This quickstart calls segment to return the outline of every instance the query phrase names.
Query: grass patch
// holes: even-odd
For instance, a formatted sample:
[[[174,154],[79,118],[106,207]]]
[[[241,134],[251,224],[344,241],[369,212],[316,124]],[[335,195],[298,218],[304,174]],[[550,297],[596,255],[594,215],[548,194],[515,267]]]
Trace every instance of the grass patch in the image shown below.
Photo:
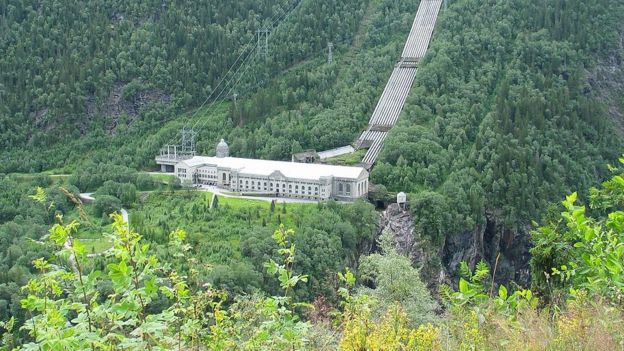
[[[111,248],[112,246],[108,239],[104,238],[99,239],[79,239],[86,248],[88,254],[100,254],[107,250]]]
[[[339,165],[354,166],[360,163],[364,156],[367,150],[365,149],[361,149],[349,154],[343,155],[324,160],[324,163],[335,165]]]
[[[47,176],[51,181],[51,185],[67,185],[69,178],[72,175],[66,174],[53,174],[50,172],[44,172],[40,173],[12,173],[8,174],[9,177],[20,183],[30,183],[35,182],[39,179],[44,180]]]

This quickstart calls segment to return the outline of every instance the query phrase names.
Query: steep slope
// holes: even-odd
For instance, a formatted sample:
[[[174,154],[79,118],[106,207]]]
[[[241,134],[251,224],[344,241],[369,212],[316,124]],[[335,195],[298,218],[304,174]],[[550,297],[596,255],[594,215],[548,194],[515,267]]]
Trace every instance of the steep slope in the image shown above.
[[[295,1],[285,0],[263,1],[200,1],[191,3],[138,1],[89,2],[63,1],[41,2],[37,1],[11,0],[0,3],[0,98],[0,145],[2,151],[0,171],[36,171],[64,166],[67,159],[77,160],[105,145],[115,144],[113,150],[153,133],[183,112],[199,105],[217,86],[229,67],[241,54],[249,52],[255,42],[255,29],[266,27],[272,29],[270,61],[258,63],[259,69],[252,69],[242,92],[264,84],[284,69],[324,49],[329,41],[349,43],[358,27],[369,1]],[[143,157],[143,165],[151,158]]]
[[[393,190],[412,191],[411,204],[416,230],[442,258],[437,264],[454,270],[461,259],[475,261],[484,257],[493,267],[500,252],[498,279],[527,281],[527,231],[531,220],[536,219],[547,206],[574,188],[586,190],[608,174],[606,166],[622,152],[622,138],[615,130],[607,105],[595,87],[601,77],[587,75],[605,58],[610,58],[615,66],[621,66],[620,38],[615,31],[622,19],[622,2],[606,0],[584,1],[486,1],[462,0],[456,2],[442,15],[429,53],[420,64],[419,74],[400,123],[390,134],[373,175],[374,181],[387,185]]]

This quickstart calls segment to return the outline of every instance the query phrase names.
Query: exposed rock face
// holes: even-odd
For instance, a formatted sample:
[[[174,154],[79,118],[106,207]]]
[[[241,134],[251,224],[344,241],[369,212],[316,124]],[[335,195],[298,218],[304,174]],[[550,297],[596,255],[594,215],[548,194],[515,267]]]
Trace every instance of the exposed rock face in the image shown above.
[[[381,231],[385,233],[389,233],[394,240],[395,246],[398,252],[409,257],[414,266],[421,267],[421,273],[424,280],[432,291],[437,291],[437,286],[443,283],[449,283],[446,271],[440,264],[435,264],[440,262],[441,250],[431,249],[426,241],[421,238],[420,234],[415,232],[414,224],[410,212],[400,209],[399,204],[393,203],[383,212],[380,223]]]
[[[505,229],[497,219],[495,214],[486,214],[486,224],[479,226],[472,231],[466,231],[460,234],[448,236],[442,248],[434,248],[415,231],[413,219],[409,211],[402,211],[397,204],[392,204],[382,213],[381,226],[382,230],[390,234],[393,238],[398,251],[408,256],[414,265],[422,268],[422,274],[432,290],[437,290],[437,286],[444,283],[455,283],[458,278],[458,266],[464,260],[472,267],[482,259],[488,263],[493,272],[496,266],[495,282],[500,283],[508,283],[513,281],[525,287],[530,283],[529,258],[529,246],[528,227],[517,232]]]
[[[587,77],[589,85],[592,89],[587,89],[587,93],[597,97],[600,101],[606,105],[606,111],[616,127],[616,131],[619,132],[620,136],[624,136],[624,99],[621,98],[624,94],[624,25],[619,31],[620,40],[617,48],[606,57],[599,58],[599,62],[591,71],[587,72]]]
[[[391,204],[383,213],[382,218],[380,223],[382,231],[392,234],[397,250],[401,253],[408,256],[413,262],[420,262],[424,254],[422,249],[418,244],[416,236],[414,234],[414,226],[411,216],[408,211],[404,211],[399,208],[398,204]]]
[[[94,96],[87,97],[86,112],[89,120],[93,120],[97,114],[106,117],[106,128],[109,133],[114,133],[120,122],[120,117],[125,114],[128,118],[127,123],[130,125],[138,118],[141,112],[149,105],[155,103],[169,104],[171,101],[171,96],[160,90],[154,89],[142,90],[138,92],[130,99],[126,99],[122,96],[127,85],[117,83],[114,86],[107,99],[102,102],[98,102]]]

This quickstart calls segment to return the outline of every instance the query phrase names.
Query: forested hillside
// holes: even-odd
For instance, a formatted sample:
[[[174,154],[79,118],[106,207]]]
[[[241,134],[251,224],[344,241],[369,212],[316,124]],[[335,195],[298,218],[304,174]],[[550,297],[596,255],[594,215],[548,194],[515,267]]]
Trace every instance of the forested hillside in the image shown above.
[[[351,143],[363,128],[404,41],[417,5],[414,1],[231,2],[157,3],[137,1],[116,3],[34,2],[11,0],[0,3],[2,24],[0,69],[2,172],[27,172],[47,170],[65,172],[100,163],[147,169],[154,166],[152,159],[164,143],[175,142],[181,126],[195,126],[200,134],[199,152],[210,154],[217,139],[227,138],[233,155],[287,160],[291,154],[308,148],[323,149]],[[526,253],[527,225],[557,197],[574,187],[585,189],[606,175],[607,166],[621,151],[621,69],[621,4],[614,0],[481,2],[456,0],[440,17],[428,55],[419,64],[419,73],[399,125],[393,131],[372,174],[373,180],[393,191],[409,191],[417,229],[433,250],[444,249],[449,237],[463,243],[474,233],[473,243],[490,262],[495,259],[501,239],[509,244],[518,236]],[[234,90],[239,95],[235,105],[229,96],[217,104],[202,104],[228,73],[228,67],[242,58],[250,59]],[[268,60],[252,53],[256,28],[272,29]],[[326,61],[326,45],[330,40],[336,44],[336,59],[330,66]],[[502,261],[514,260],[519,252],[509,252]],[[512,280],[515,262],[504,277]]]
[[[2,296],[11,298],[0,302],[0,350],[64,350],[85,349],[108,350],[122,348],[129,350],[370,350],[615,350],[623,343],[622,305],[624,261],[624,216],[619,209],[624,200],[623,170],[614,168],[615,177],[592,190],[588,208],[579,203],[577,193],[570,194],[557,208],[562,214],[551,214],[545,224],[531,233],[536,245],[532,250],[533,291],[495,283],[489,264],[481,261],[472,268],[463,261],[458,284],[443,285],[433,299],[409,258],[398,253],[390,235],[381,235],[376,253],[359,257],[356,273],[348,267],[340,271],[338,238],[330,234],[342,233],[343,248],[356,237],[343,235],[371,229],[372,212],[365,203],[345,207],[333,203],[295,207],[295,216],[286,216],[294,207],[251,207],[240,199],[212,205],[189,190],[162,189],[139,200],[139,214],[129,226],[118,213],[112,216],[112,226],[98,227],[98,218],[90,216],[92,206],[83,206],[64,188],[37,189],[32,196],[22,197],[18,209],[27,213],[14,220],[40,221],[39,230],[50,227],[49,236],[31,232],[32,241],[19,243],[10,224],[2,235],[2,242],[13,242],[5,258],[14,258],[15,265],[3,275]],[[243,255],[262,264],[263,276],[239,269],[245,266],[235,249],[236,229],[263,219],[263,225],[275,225],[275,218],[285,220],[270,236],[265,230],[244,246]],[[195,222],[188,227],[228,223],[202,245],[201,238],[178,227],[167,235],[162,224],[150,225],[164,219],[191,219]],[[237,257],[227,269],[212,268],[210,261]],[[96,251],[84,235],[91,235],[109,247],[104,251]],[[263,289],[241,294],[231,284],[244,289],[262,281]],[[174,211],[159,208],[163,197],[172,200]],[[302,224],[303,235],[285,227]],[[32,258],[32,275],[26,267],[15,269]],[[34,182],[50,187],[49,179],[39,178]],[[144,200],[155,195],[156,207]],[[207,255],[195,255],[198,244]],[[26,253],[19,250],[25,243],[31,245]],[[134,227],[143,229],[145,236],[135,231]],[[210,246],[219,240],[227,245]],[[7,182],[10,187],[18,190],[18,185]],[[3,266],[13,263],[3,258]],[[327,279],[318,282],[319,273]],[[210,280],[215,274],[222,279]]]
[[[259,8],[255,11],[233,11],[229,2],[191,7],[165,3],[170,21],[151,12],[165,13],[160,4],[132,7],[140,20],[120,15],[128,4],[90,9],[75,7],[76,17],[64,25],[80,28],[69,32],[76,34],[47,38],[55,31],[40,34],[51,44],[59,40],[58,47],[63,48],[74,42],[88,42],[92,36],[87,27],[93,25],[86,13],[101,11],[106,26],[91,29],[106,42],[111,42],[106,52],[79,55],[87,69],[77,64],[56,64],[72,57],[65,55],[60,58],[40,52],[23,53],[31,62],[14,57],[23,43],[30,40],[29,32],[41,30],[37,20],[63,25],[39,14],[37,4],[19,6],[9,3],[3,13],[29,13],[9,22],[13,30],[5,32],[7,40],[1,41],[9,55],[3,59],[2,82],[7,103],[3,106],[2,141],[7,152],[1,154],[0,172],[28,172],[46,170],[71,171],[84,161],[109,162],[135,167],[151,167],[153,156],[163,144],[177,141],[179,128],[195,125],[200,133],[200,151],[211,152],[217,139],[224,137],[231,143],[233,154],[287,160],[292,152],[307,148],[322,149],[350,143],[359,132],[383,87],[383,83],[405,38],[417,4],[409,0],[377,2],[357,1],[293,2],[279,4],[249,3],[248,8]],[[225,102],[194,112],[227,75],[227,68],[250,51],[249,43],[255,44],[255,30],[274,19],[276,23],[283,18],[273,29],[268,60],[258,59],[252,54],[236,89],[239,103],[235,109],[227,93]],[[81,102],[70,105],[50,104],[62,93],[53,84],[74,89],[73,98]],[[335,44],[335,64],[327,66],[326,47],[329,40]],[[14,72],[22,72],[33,79],[20,78],[21,85],[12,90]],[[53,83],[45,89],[32,81],[49,77]],[[60,66],[80,73],[84,79],[59,72]],[[87,68],[101,61],[109,65],[100,70]],[[212,22],[210,13],[229,16]],[[174,23],[188,23],[188,27],[169,29]],[[10,39],[21,32],[27,40]],[[202,56],[188,53],[202,49]],[[167,39],[176,32],[179,40]],[[27,50],[42,50],[39,46],[31,46]],[[203,46],[199,41],[219,44]],[[164,69],[154,70],[158,61]],[[184,55],[188,63],[177,62]],[[71,6],[63,1],[56,7]],[[47,103],[38,103],[40,94]],[[128,28],[118,30],[121,22]],[[206,8],[219,8],[212,13]]]
[[[192,3],[136,1],[104,2],[96,1],[87,3],[59,1],[47,2],[11,0],[0,3],[0,50],[4,53],[0,61],[0,112],[2,149],[10,151],[2,153],[2,171],[37,171],[65,166],[67,158],[78,164],[88,152],[107,156],[100,146],[110,144],[110,151],[129,144],[131,150],[136,150],[167,121],[179,119],[183,112],[199,106],[212,92],[239,56],[246,57],[251,48],[245,44],[255,42],[256,29],[267,28],[272,30],[269,61],[262,60],[246,71],[239,93],[252,92],[284,69],[316,55],[332,40],[338,45],[350,45],[369,1],[235,1],[201,1]],[[132,160],[134,166],[147,166],[159,146],[177,134],[177,125],[164,136],[150,142],[149,151]],[[254,118],[265,117],[269,111],[275,112],[276,105],[263,99],[268,95],[281,102],[277,91],[272,89],[264,92],[262,101],[266,107],[254,106]],[[218,125],[220,135],[224,136],[232,126],[223,117]]]
[[[520,269],[527,273],[528,225],[557,198],[574,188],[586,190],[608,174],[607,167],[622,153],[621,124],[622,76],[602,74],[600,80],[608,81],[609,90],[601,89],[594,78],[596,70],[603,71],[607,60],[610,72],[620,72],[624,55],[622,44],[623,3],[616,1],[476,1],[457,1],[439,19],[434,39],[427,55],[421,63],[417,78],[401,120],[391,133],[372,176],[373,180],[393,190],[412,192],[411,202],[417,229],[433,246],[432,250],[442,250],[450,242],[465,241],[454,251],[477,251],[476,255],[466,254],[465,258],[485,257],[492,265],[501,251],[502,278],[527,280],[528,276],[517,276]],[[602,98],[610,94],[621,97],[614,106],[612,100]],[[445,264],[458,264],[450,257],[459,253],[449,252]]]
[[[415,0],[202,0],[189,2],[137,0],[83,1],[0,0],[0,350],[113,350],[569,350],[618,349],[624,344],[624,212],[624,165],[612,166],[624,151],[624,3],[618,0],[450,0],[438,19],[430,49],[419,63],[417,77],[398,125],[391,131],[370,179],[377,185],[370,202],[283,203],[237,198],[181,187],[180,180],[167,174],[153,174],[155,154],[165,143],[177,142],[181,127],[194,127],[199,134],[198,152],[212,155],[217,139],[226,138],[233,156],[280,159],[309,148],[320,150],[352,143],[365,126],[402,49],[419,3]],[[382,215],[371,202],[384,206],[400,190],[408,193],[410,212],[401,212],[395,203]],[[255,55],[256,29],[270,29],[268,55]],[[334,43],[334,61],[327,63],[327,43]],[[94,193],[90,204],[78,200],[83,192]],[[220,82],[237,81],[220,95]],[[114,213],[127,209],[130,223]],[[392,223],[392,208],[404,228]]]

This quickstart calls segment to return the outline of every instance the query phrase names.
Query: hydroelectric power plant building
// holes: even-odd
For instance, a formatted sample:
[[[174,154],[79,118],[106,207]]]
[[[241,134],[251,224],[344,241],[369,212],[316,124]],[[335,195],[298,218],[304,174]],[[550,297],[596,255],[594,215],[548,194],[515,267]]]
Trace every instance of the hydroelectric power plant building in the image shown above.
[[[195,156],[175,162],[174,167],[175,174],[184,184],[205,185],[212,185],[246,195],[257,195],[283,197],[311,200],[323,200],[334,199],[344,201],[352,201],[367,195],[369,174],[363,167],[352,167],[265,160],[229,157],[229,149],[226,143],[222,139],[217,148],[217,157]],[[157,163],[171,165],[162,157],[156,157]]]

